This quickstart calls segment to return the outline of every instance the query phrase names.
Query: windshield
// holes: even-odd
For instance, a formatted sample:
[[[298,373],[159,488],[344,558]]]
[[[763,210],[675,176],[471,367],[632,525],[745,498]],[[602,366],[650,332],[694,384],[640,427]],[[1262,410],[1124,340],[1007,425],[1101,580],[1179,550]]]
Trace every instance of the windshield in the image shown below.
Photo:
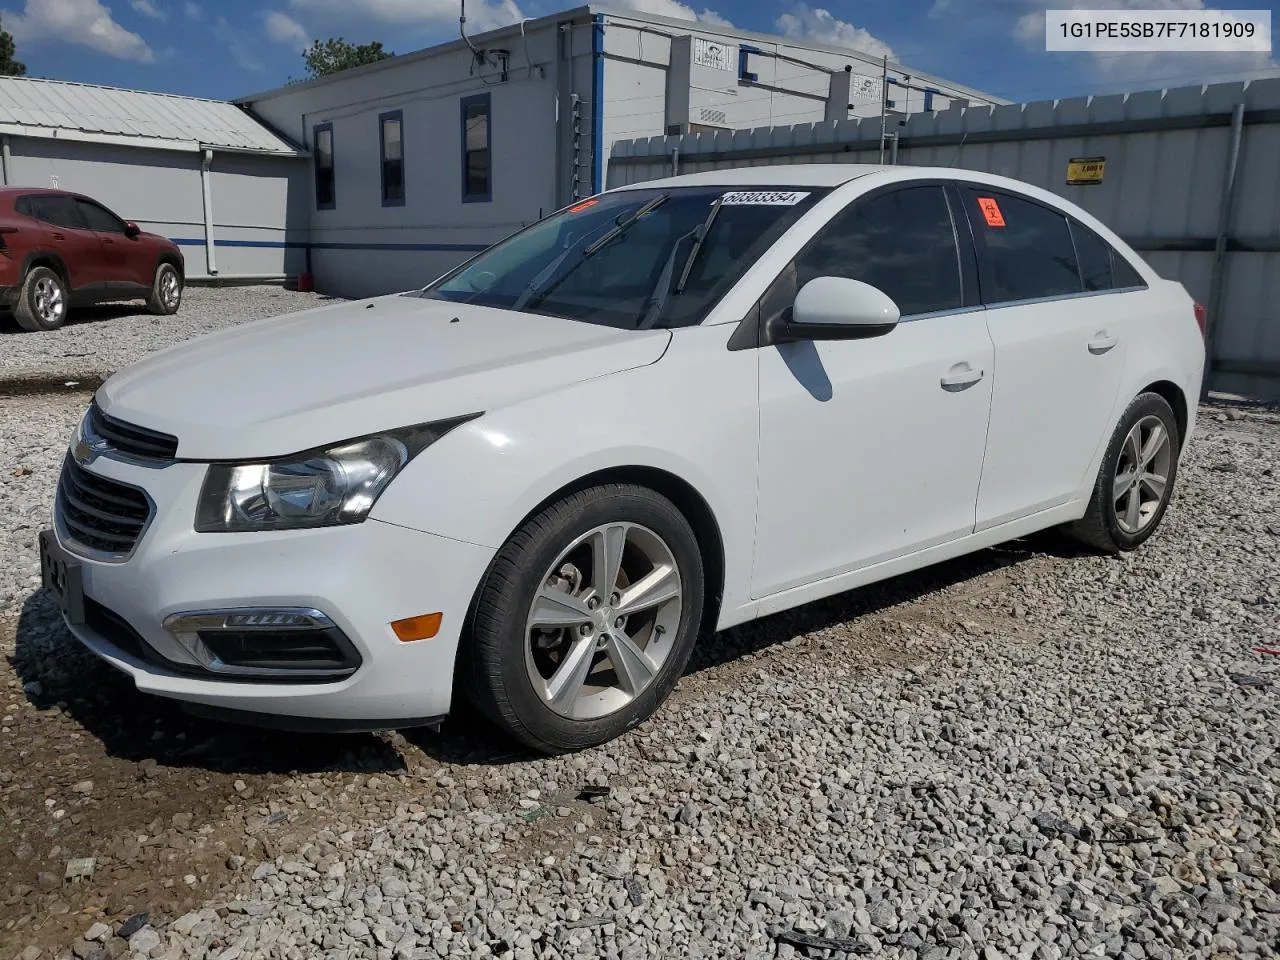
[[[600,195],[577,203],[534,224],[464,264],[420,292],[424,297],[528,312],[629,329],[696,325],[744,271],[827,191],[816,188],[732,190],[721,186],[630,190]]]

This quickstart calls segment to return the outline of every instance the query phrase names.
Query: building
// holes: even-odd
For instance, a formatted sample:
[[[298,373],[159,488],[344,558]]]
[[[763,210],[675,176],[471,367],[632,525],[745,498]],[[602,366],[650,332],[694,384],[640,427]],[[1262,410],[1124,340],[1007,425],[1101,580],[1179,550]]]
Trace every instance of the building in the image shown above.
[[[305,211],[289,206],[288,242],[304,249],[318,288],[343,295],[367,295],[422,285],[470,254],[579,197],[603,190],[605,161],[614,140],[695,131],[754,128],[773,124],[880,116],[883,62],[855,51],[592,5],[532,20],[326,77],[242,98],[237,104],[287,139],[310,150]],[[910,113],[1002,100],[893,64],[889,72],[886,125],[894,126]]]
[[[232,103],[47,80],[5,77],[0,79],[0,179],[6,185],[61,188],[92,196],[148,231],[168,236],[182,246],[189,278],[278,279],[301,268],[303,250],[286,250],[286,224],[304,224],[310,212],[307,154]]]

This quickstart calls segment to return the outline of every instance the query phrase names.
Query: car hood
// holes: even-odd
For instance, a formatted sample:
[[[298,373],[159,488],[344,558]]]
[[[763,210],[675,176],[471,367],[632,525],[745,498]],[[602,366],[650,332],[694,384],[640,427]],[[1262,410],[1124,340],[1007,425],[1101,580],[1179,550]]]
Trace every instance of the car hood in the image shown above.
[[[550,317],[406,296],[391,296],[322,307],[274,319],[249,323],[159,352],[111,377],[98,391],[98,403],[110,416],[179,437],[178,457],[197,460],[238,459],[279,456],[393,428],[490,410],[574,383],[657,362],[670,342],[669,330],[630,331]]]

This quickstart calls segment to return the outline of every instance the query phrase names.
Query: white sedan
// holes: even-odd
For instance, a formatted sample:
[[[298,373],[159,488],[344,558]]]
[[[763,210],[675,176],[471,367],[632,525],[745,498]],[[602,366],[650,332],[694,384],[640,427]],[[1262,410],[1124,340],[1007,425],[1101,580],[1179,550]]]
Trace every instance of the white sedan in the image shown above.
[[[634,185],[580,201],[530,226],[417,292],[335,305],[241,327],[162,352],[108,380],[75,435],[59,484],[52,530],[41,535],[43,574],[76,637],[149,693],[179,699],[197,713],[294,728],[362,729],[437,724],[462,693],[509,733],[548,753],[597,745],[646,720],[674,688],[700,635],[1060,524],[1102,551],[1137,548],[1159,526],[1194,419],[1204,362],[1203,313],[1179,284],[1163,280],[1096,218],[1040,188],[962,170],[801,164],[711,172]]]

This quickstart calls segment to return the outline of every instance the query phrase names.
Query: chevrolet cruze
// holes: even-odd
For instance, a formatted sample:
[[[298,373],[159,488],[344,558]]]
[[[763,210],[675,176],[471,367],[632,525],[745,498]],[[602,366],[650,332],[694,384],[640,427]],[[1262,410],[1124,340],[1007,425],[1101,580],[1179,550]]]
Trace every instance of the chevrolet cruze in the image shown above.
[[[74,436],[59,482],[52,529],[41,536],[43,574],[75,637],[149,693],[178,699],[197,713],[294,728],[362,729],[436,724],[463,695],[517,739],[548,753],[597,745],[646,720],[676,685],[698,636],[1055,525],[1106,552],[1137,548],[1160,524],[1194,420],[1204,361],[1202,312],[1179,284],[1163,280],[1097,219],[1048,192],[1013,180],[953,169],[801,164],[710,172],[635,185],[582,200],[508,238],[419,291],[316,309],[236,328],[155,354],[102,386]]]

